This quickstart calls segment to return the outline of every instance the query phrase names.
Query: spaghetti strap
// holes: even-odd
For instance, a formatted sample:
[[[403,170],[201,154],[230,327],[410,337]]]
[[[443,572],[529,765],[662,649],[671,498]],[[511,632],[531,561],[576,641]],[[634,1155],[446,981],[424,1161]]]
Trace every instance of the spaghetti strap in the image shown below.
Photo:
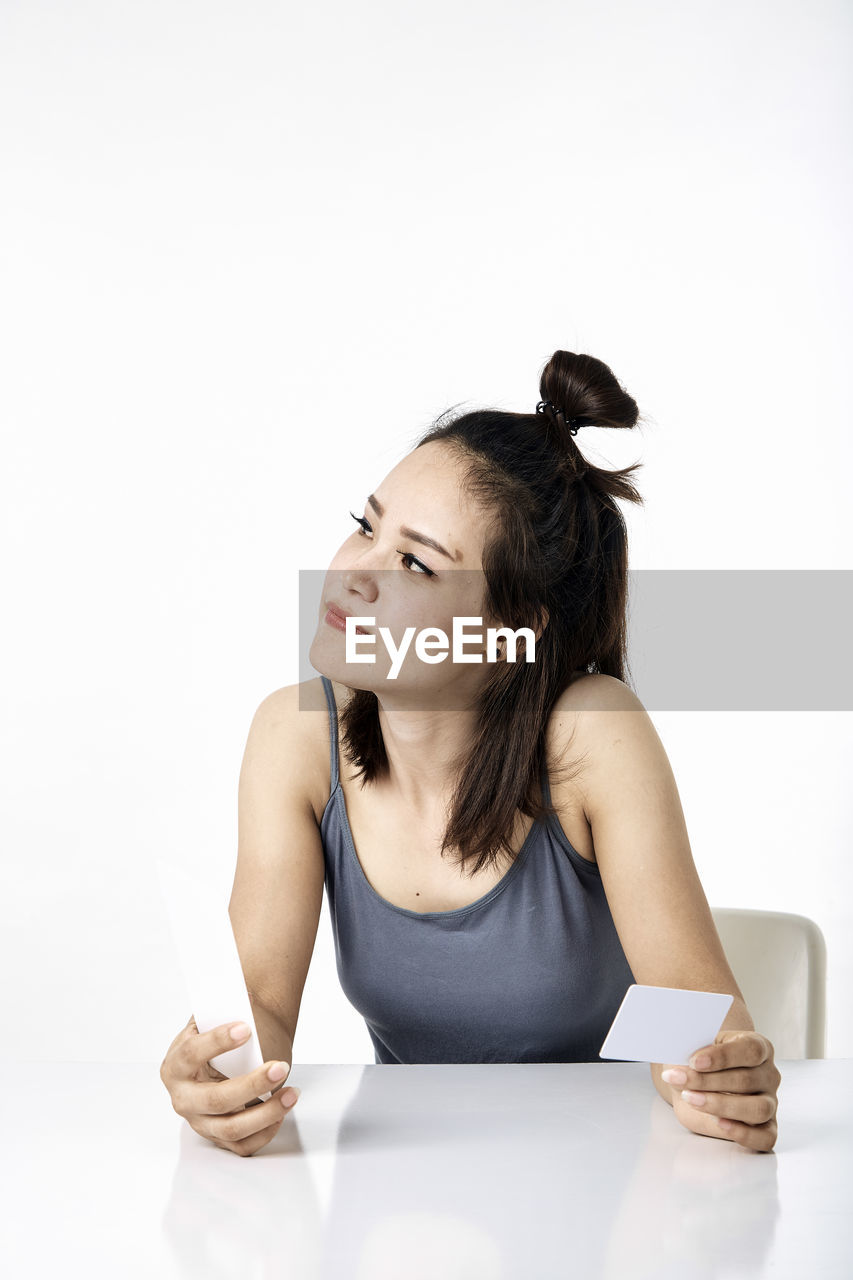
[[[417,911],[385,898],[368,878],[357,851],[341,783],[348,745],[344,743],[334,681],[324,678],[323,685],[329,711],[331,775],[333,791],[320,821],[326,891],[340,987],[351,1005],[364,1018],[378,1064],[424,1063],[601,1062],[600,1048],[628,987],[635,981],[613,921],[599,868],[576,851],[554,815],[532,822],[520,849],[503,877],[479,898],[448,910]],[[540,758],[539,782],[544,801],[553,801],[548,764]],[[405,851],[408,830],[404,816],[397,832],[399,847]],[[410,877],[410,903],[415,903],[417,878]]]
[[[325,676],[321,676],[327,703],[330,734],[330,774],[331,782],[330,797],[337,789],[339,782],[338,746],[338,728],[337,711],[333,688],[329,679]]]

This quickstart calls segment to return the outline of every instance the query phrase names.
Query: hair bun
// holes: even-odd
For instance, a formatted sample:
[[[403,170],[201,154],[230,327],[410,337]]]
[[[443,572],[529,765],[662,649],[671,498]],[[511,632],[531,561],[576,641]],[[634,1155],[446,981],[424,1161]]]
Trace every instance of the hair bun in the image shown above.
[[[561,426],[566,426],[573,436],[581,426],[590,425],[617,428],[630,428],[635,426],[639,417],[638,405],[619,383],[612,371],[605,363],[593,356],[558,350],[551,357],[540,378],[540,400],[536,411],[545,413]]]

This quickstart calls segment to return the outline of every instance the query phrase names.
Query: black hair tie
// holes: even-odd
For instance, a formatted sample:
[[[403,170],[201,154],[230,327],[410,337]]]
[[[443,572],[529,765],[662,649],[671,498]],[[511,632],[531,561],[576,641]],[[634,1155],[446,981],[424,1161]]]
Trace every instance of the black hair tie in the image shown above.
[[[564,423],[568,426],[569,431],[572,436],[576,436],[578,429],[582,426],[589,425],[579,418],[573,418],[567,419],[563,410],[556,407],[551,401],[539,401],[535,409],[537,414],[549,411],[555,418],[562,418]]]

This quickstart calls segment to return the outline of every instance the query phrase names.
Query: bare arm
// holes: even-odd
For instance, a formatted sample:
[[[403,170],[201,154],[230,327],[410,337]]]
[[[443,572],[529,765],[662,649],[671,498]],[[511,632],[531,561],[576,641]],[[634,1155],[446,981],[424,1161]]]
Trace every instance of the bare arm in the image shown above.
[[[626,685],[610,676],[590,675],[575,683],[563,696],[564,711],[557,723],[570,758],[581,750],[589,753],[579,784],[592,833],[595,853],[614,923],[631,970],[639,984],[732,993],[735,998],[721,1029],[756,1029],[727,960],[693,860],[676,783],[662,743],[645,708]],[[680,1089],[661,1080],[660,1074],[666,1064],[651,1063],[652,1080],[659,1093],[671,1106]]]
[[[317,714],[299,709],[299,685],[291,685],[271,693],[257,708],[249,732],[238,785],[238,853],[229,911],[264,1059],[278,1059],[292,1065],[293,1045],[302,996],[318,928],[324,881],[324,863],[320,832],[309,798],[311,755],[304,747],[306,722],[299,718]]]

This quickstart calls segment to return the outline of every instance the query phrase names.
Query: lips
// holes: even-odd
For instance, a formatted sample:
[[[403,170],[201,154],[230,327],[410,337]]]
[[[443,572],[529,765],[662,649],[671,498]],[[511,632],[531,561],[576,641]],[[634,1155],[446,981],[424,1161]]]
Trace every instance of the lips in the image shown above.
[[[328,624],[339,630],[344,631],[346,626],[345,619],[352,616],[351,612],[344,610],[330,602],[326,602],[327,608],[327,612],[324,619]],[[356,626],[356,633],[365,635],[370,633],[360,626]]]

